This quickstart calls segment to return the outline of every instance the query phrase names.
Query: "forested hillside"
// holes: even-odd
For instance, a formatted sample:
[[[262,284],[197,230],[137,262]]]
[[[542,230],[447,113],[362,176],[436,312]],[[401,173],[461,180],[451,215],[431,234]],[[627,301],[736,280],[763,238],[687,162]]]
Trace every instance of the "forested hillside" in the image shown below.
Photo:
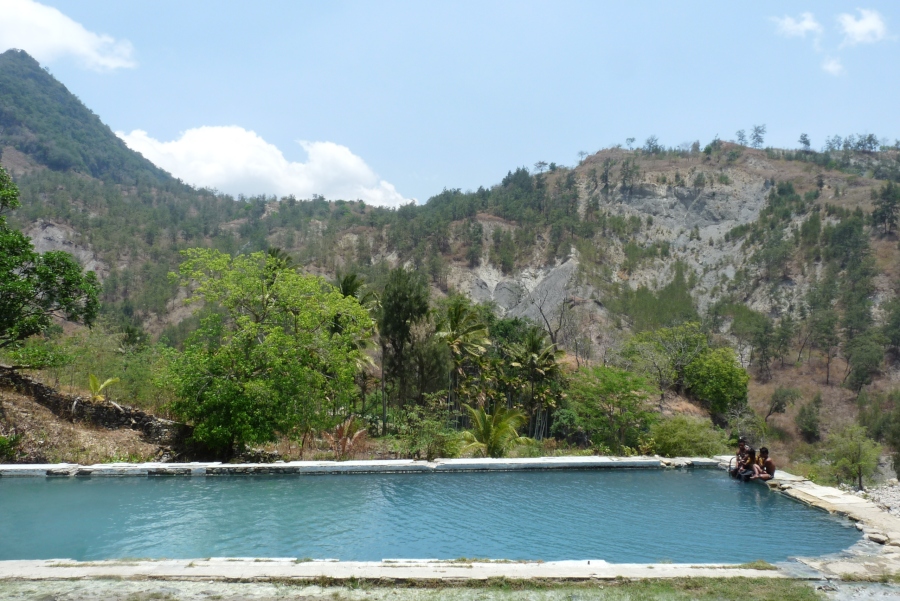
[[[615,147],[581,155],[575,166],[537,163],[498,174],[498,183],[472,191],[445,189],[422,204],[387,210],[357,202],[267,197],[235,198],[183,185],[129,149],[92,113],[24,52],[0,54],[0,159],[18,184],[22,206],[9,222],[29,234],[38,250],[66,250],[96,271],[102,283],[100,325],[59,352],[70,359],[50,368],[57,380],[80,379],[89,368],[76,349],[89,349],[96,362],[123,379],[119,391],[154,408],[201,420],[182,400],[191,390],[191,366],[173,359],[171,353],[199,353],[198,336],[223,336],[222,323],[239,323],[221,296],[205,296],[194,289],[207,273],[252,256],[265,282],[284,269],[333,281],[343,298],[355,298],[372,320],[327,354],[360,362],[334,395],[320,401],[315,420],[301,411],[280,429],[270,424],[245,442],[265,442],[277,434],[302,439],[349,413],[361,414],[377,432],[398,434],[453,419],[457,429],[470,422],[462,406],[520,408],[528,436],[631,452],[661,444],[668,434],[651,414],[692,413],[710,415],[731,434],[745,431],[813,466],[822,456],[814,444],[858,418],[874,439],[900,442],[900,404],[894,408],[900,338],[900,253],[896,228],[900,209],[900,149],[871,134],[832,136],[817,151],[800,131],[797,149],[764,148],[764,127],[756,127],[750,144],[716,139],[669,149],[651,135],[640,148]],[[353,312],[336,295],[321,306],[332,321],[332,338],[349,327],[340,321]],[[155,365],[176,365],[169,387],[154,387]],[[600,408],[590,404],[600,389],[616,402]],[[189,288],[199,300],[200,315],[183,305]],[[428,413],[440,398],[452,416]],[[185,271],[186,250],[191,250],[196,269]],[[659,397],[655,412],[642,404]]]

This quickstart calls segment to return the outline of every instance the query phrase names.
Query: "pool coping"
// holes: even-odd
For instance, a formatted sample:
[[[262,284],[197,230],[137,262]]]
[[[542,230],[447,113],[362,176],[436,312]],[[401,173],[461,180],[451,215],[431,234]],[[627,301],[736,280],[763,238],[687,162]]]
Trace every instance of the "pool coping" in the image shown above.
[[[231,463],[209,462],[173,463],[113,463],[86,465],[61,463],[57,464],[0,464],[0,477],[108,477],[260,475],[267,474],[287,475],[433,473],[462,472],[615,469],[635,469],[682,468],[687,467],[714,468],[719,466],[719,460],[713,458],[689,457],[672,459],[653,457],[566,456],[556,457],[492,459],[488,458],[440,459],[431,462],[411,459],[356,461],[300,461],[265,463]]]
[[[777,570],[748,569],[740,564],[619,564],[597,559],[572,561],[536,562],[492,561],[482,560],[450,561],[419,559],[354,562],[322,560],[306,561],[293,558],[230,558],[80,561],[66,560],[0,560],[0,580],[49,580],[106,578],[184,580],[202,579],[230,581],[325,580],[340,582],[361,580],[386,582],[486,580],[500,578],[519,580],[583,581],[622,578],[729,577],[780,578],[876,578],[888,574],[900,574],[900,517],[893,516],[868,500],[839,489],[818,485],[808,480],[779,470],[776,478],[768,483],[769,488],[803,503],[853,520],[867,542],[845,553],[822,557],[796,559],[812,570],[805,575],[783,563]],[[611,457],[589,456],[506,459],[443,459],[432,462],[409,460],[345,461],[302,461],[271,463],[223,464],[219,462],[112,464],[0,464],[0,478],[17,477],[143,477],[166,476],[290,475],[435,473],[559,470],[727,468],[730,455],[709,458]]]

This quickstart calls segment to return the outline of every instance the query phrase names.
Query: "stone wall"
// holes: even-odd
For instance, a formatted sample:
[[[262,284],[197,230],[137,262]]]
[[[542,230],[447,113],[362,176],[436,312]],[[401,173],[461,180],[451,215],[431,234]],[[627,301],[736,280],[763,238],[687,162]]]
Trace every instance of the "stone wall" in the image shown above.
[[[140,431],[152,443],[171,448],[184,446],[185,440],[190,436],[192,428],[187,425],[157,417],[135,408],[109,403],[97,403],[83,397],[64,394],[29,377],[0,365],[0,387],[13,389],[20,393],[31,397],[59,417],[73,422],[78,421],[109,429],[119,429],[126,428]]]

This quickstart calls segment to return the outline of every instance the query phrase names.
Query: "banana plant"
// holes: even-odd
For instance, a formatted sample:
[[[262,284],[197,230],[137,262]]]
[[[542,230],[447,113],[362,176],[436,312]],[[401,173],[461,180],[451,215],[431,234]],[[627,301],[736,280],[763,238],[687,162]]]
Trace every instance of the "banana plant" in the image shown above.
[[[120,381],[120,378],[109,378],[101,384],[98,378],[93,374],[89,374],[89,384],[91,392],[91,400],[101,402],[107,400],[103,392],[107,387]]]

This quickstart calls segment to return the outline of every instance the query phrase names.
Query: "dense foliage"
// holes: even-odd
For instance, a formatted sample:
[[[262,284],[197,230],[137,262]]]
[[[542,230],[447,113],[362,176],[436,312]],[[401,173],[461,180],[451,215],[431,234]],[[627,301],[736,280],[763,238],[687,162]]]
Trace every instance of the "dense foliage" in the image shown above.
[[[40,254],[35,251],[30,240],[19,231],[8,225],[5,213],[19,207],[18,190],[6,171],[0,166],[0,348],[8,347],[47,330],[56,318],[90,324],[97,315],[99,286],[94,272],[83,274],[80,266],[71,255],[59,251]]]

